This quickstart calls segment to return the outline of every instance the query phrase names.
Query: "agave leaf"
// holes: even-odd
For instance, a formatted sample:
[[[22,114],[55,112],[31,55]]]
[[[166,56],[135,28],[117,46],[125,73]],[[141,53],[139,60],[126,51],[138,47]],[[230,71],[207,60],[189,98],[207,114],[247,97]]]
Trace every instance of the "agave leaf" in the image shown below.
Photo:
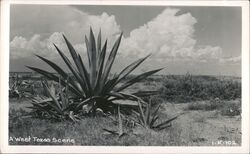
[[[149,96],[156,95],[160,92],[158,91],[139,91],[132,94],[138,97],[144,97]]]
[[[39,98],[33,98],[30,100],[41,105],[45,104],[46,102],[53,101],[51,98],[47,98],[43,99]]]
[[[63,114],[62,110],[59,109],[55,104],[51,102],[47,102],[47,104],[51,107],[58,113],[62,115]],[[49,110],[48,109],[48,111],[49,111]]]
[[[141,121],[142,120],[144,126],[147,127],[146,119],[145,115],[143,111],[142,105],[141,104],[139,100],[138,103],[140,116]]]
[[[69,79],[68,77],[66,81],[65,94],[64,92],[65,96],[65,108],[64,109],[68,107],[70,105],[69,102],[69,96],[68,95],[69,93],[68,88],[69,90],[69,85],[66,83],[68,83],[68,79]]]
[[[154,116],[150,122],[149,124],[152,129],[154,126],[154,124],[159,117],[158,115],[156,116]]]
[[[82,89],[84,90],[82,92],[84,96],[86,96],[86,92],[88,92],[86,88],[86,86],[84,82],[84,81],[79,74],[79,73],[73,66],[67,57],[62,53],[58,47],[54,44],[55,47],[60,55],[63,59],[66,64],[73,74],[74,76],[80,84]]]
[[[82,74],[83,72],[82,76],[84,77],[87,87],[88,91],[89,90],[88,94],[90,94],[91,96],[93,88],[91,87],[90,82],[90,77],[88,71],[87,71],[85,66],[84,65],[84,64],[80,55],[78,55],[80,62],[81,68],[82,66],[83,71]]]
[[[123,133],[123,131],[122,120],[120,110],[120,105],[118,105],[118,116],[119,130],[119,135],[120,137]]]
[[[57,65],[51,61],[38,55],[36,55],[36,56],[45,62],[49,65],[58,73],[64,78],[66,79],[67,75],[68,76],[66,72],[65,72]]]
[[[52,98],[53,102],[55,102],[56,106],[52,104],[49,102],[47,103],[49,104],[58,112],[62,114],[62,110],[61,106],[56,97],[53,93],[43,81],[42,83],[45,89],[48,93],[51,98]]]
[[[39,110],[46,111],[47,112],[46,108],[45,110],[43,106],[37,103],[32,102],[31,104],[33,105],[32,108]]]
[[[136,61],[132,63],[125,68],[120,72],[118,76],[120,77],[118,79],[117,82],[118,83],[123,79],[129,74],[136,68],[144,61],[150,56],[150,54],[148,55],[147,56]]]
[[[59,78],[59,95],[61,99],[62,109],[63,111],[67,106],[67,101],[68,101],[64,93],[63,94],[63,89],[61,83],[61,78]]]
[[[45,106],[40,103],[38,103],[40,102],[36,100],[32,100],[32,102],[29,102],[33,105],[35,105],[42,107],[43,107]],[[46,101],[46,103],[47,103],[47,102]],[[37,104],[38,104],[39,105],[37,105]]]
[[[106,54],[107,46],[107,40],[106,40],[101,52],[99,55],[99,59],[98,57],[99,61],[97,75],[96,84],[95,82],[95,87],[94,91],[98,91],[97,94],[100,90],[101,89],[103,88],[101,87],[100,86],[101,80],[103,72],[105,58]]]
[[[107,62],[106,62],[104,71],[102,81],[101,80],[101,85],[103,85],[106,81],[108,77],[112,66],[116,56],[120,43],[122,36],[122,32],[119,37],[116,41],[109,55]]]
[[[115,90],[115,91],[119,91],[118,92],[128,87],[141,80],[142,80],[151,75],[158,72],[164,68],[160,68],[162,69],[158,69],[146,72],[139,75],[131,79],[125,83],[120,87]]]
[[[52,80],[58,82],[59,82],[59,78],[55,75],[54,74],[44,70],[38,68],[27,66],[25,66],[32,70],[39,73],[40,74],[41,74],[50,80]],[[75,94],[79,96],[82,96],[81,90],[80,92],[76,87],[69,86],[69,89]],[[65,85],[65,82],[62,81],[62,84]]]
[[[37,102],[35,103],[43,104],[50,101],[53,101],[52,98],[45,98],[47,99],[43,99],[39,101],[35,100],[37,99],[31,99]]]
[[[148,103],[145,102],[140,98],[136,96],[131,94],[127,94],[122,92],[118,92],[112,91],[113,92],[109,92],[109,96],[117,96],[122,95],[123,98],[119,97],[115,97],[108,100],[112,101],[122,99],[126,99],[134,101],[141,101],[139,102],[145,105]]]
[[[51,111],[46,109],[44,106],[40,105],[40,103],[32,102],[34,103],[30,102],[36,107],[37,107],[38,110],[41,110],[46,112],[57,117],[59,116],[55,113]]]
[[[116,132],[118,131],[116,131],[110,130],[103,128],[103,130],[111,134],[118,135],[120,134]]]
[[[158,131],[165,129],[169,127],[171,127],[171,122],[170,124],[157,128],[153,128],[156,129]]]
[[[146,111],[146,120],[148,125],[150,122],[150,118],[151,114],[150,109],[151,111],[151,101],[150,101],[147,106]]]
[[[155,126],[155,128],[159,128],[163,127],[168,124],[174,120],[178,118],[179,115],[178,115],[176,116],[175,116],[159,124]]]
[[[108,93],[110,91],[111,91],[114,86],[114,85],[116,82],[118,78],[119,77],[115,77],[112,79],[107,81],[102,89],[101,94],[104,95]]]
[[[111,85],[110,86],[109,90],[113,89],[116,85],[130,73],[137,67],[145,60],[151,55],[149,55],[145,57],[134,62],[128,66],[124,69],[118,74],[116,82],[115,82]]]
[[[80,79],[83,79],[84,83],[88,86],[85,88],[90,88],[90,84],[89,86],[87,78],[86,75],[87,77],[86,69],[83,63],[82,62],[80,55],[77,53],[72,45],[63,34],[63,37],[66,43],[72,57],[77,68],[79,72],[81,77],[83,77]]]
[[[113,104],[120,105],[125,105],[134,106],[138,106],[138,103],[135,101],[128,100],[124,99],[126,100],[118,100],[112,101]]]
[[[95,38],[93,33],[92,28],[90,28],[89,43],[89,51],[87,52],[90,52],[91,58],[91,65],[92,63],[90,70],[90,75],[91,85],[93,88],[95,83],[96,77],[96,66],[97,62],[96,57],[97,59],[96,52],[96,45]]]
[[[120,99],[126,99],[127,97],[120,93],[111,91],[110,93],[109,91],[109,96],[113,96],[114,98],[109,100],[113,101],[111,100],[117,100],[115,98]]]
[[[120,100],[121,99],[125,99],[135,101],[139,100],[135,97],[133,96],[135,95],[131,95],[119,92],[111,91],[108,93],[108,97],[109,99],[107,100],[111,101]]]
[[[85,36],[85,41],[87,52],[88,60],[89,64],[89,68],[93,67],[91,65],[91,53],[88,51],[90,51],[90,47],[88,46],[90,46],[87,36]]]
[[[158,105],[158,106],[154,112],[152,113],[152,117],[153,119],[156,115],[157,117],[158,110],[159,112],[160,105]]]
[[[98,51],[98,54],[97,55],[100,55],[100,52],[101,52],[101,29],[99,30],[99,33],[98,33],[98,39],[97,39],[97,48],[98,50],[97,50]],[[99,66],[97,66],[98,68]],[[99,57],[98,58],[99,59]],[[99,64],[98,64],[99,65]]]

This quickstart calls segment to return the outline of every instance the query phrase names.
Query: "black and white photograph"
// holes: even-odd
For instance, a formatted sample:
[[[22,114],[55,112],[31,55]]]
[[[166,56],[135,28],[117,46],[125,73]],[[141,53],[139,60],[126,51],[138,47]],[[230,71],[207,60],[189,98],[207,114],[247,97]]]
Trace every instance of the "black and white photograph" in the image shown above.
[[[248,121],[244,126],[242,119],[249,118],[249,84],[248,74],[249,65],[243,67],[244,55],[249,56],[249,48],[244,48],[245,30],[243,25],[244,21],[242,5],[232,5],[228,6],[218,5],[169,5],[165,4],[149,5],[145,2],[134,5],[127,3],[118,4],[106,3],[60,4],[14,3],[9,5],[9,33],[7,57],[8,64],[8,83],[8,90],[4,89],[8,97],[7,107],[7,143],[8,147],[17,146],[25,147],[34,146],[67,147],[128,147],[226,147],[240,148],[247,140],[243,140],[244,135],[243,126],[249,129]],[[249,57],[245,57],[246,62]],[[243,117],[243,108],[245,112]]]

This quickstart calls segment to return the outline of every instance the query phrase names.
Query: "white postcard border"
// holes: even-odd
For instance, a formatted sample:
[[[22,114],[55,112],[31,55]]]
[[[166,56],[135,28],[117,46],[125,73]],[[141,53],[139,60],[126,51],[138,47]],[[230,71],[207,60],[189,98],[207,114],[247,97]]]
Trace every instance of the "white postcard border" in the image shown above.
[[[0,129],[1,133],[0,148],[1,152],[16,153],[25,153],[29,152],[36,153],[101,153],[245,153],[249,152],[249,110],[250,112],[249,103],[249,3],[246,1],[102,1],[81,1],[59,0],[44,1],[38,0],[15,0],[11,1],[7,0],[3,0],[1,3],[1,50],[0,54],[1,70],[1,81],[0,98],[1,102],[0,111],[0,118],[1,125]],[[8,93],[9,59],[9,36],[10,28],[9,24],[10,16],[9,17],[10,4],[49,4],[66,5],[71,4],[78,5],[82,4],[101,5],[154,5],[183,6],[238,6],[242,7],[242,145],[238,147],[234,147],[218,146],[220,147],[208,146],[199,147],[193,146],[188,147],[186,146],[180,146],[160,147],[150,146],[146,147],[140,146],[122,147],[124,146],[8,146],[8,108],[9,110],[8,101]]]

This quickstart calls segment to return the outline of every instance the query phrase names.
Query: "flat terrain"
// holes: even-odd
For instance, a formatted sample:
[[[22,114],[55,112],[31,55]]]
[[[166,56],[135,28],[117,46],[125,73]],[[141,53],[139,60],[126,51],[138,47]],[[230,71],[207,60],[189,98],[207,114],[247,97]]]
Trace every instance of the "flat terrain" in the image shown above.
[[[150,79],[137,84],[129,89],[130,92],[144,89],[151,90],[156,90],[160,91],[159,95],[150,97],[152,103],[161,104],[159,112],[160,120],[163,121],[181,113],[185,113],[172,122],[171,127],[160,131],[148,130],[139,126],[124,126],[124,131],[126,135],[119,137],[102,130],[106,128],[113,130],[117,130],[117,124],[108,117],[99,116],[95,117],[86,117],[81,119],[79,123],[67,122],[57,122],[45,119],[37,119],[27,116],[30,111],[27,107],[30,106],[29,99],[10,98],[10,123],[9,125],[10,137],[15,138],[9,144],[23,144],[27,145],[34,144],[65,145],[111,145],[162,146],[183,146],[187,145],[194,146],[239,146],[241,143],[241,93],[240,79],[230,78],[219,78],[199,77],[186,78],[170,76],[166,78],[160,77]],[[29,142],[15,140],[19,137],[32,137]],[[44,139],[50,139],[50,141],[47,140],[39,141],[32,138],[33,137]]]

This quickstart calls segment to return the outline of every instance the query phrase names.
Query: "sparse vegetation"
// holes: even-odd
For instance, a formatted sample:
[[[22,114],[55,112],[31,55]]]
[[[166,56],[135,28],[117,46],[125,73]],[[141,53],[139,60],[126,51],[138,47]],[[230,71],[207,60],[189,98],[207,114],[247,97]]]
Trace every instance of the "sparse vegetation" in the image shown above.
[[[24,80],[18,76],[18,74],[15,75],[17,76],[13,76],[10,80],[9,85],[9,97],[14,98],[22,98],[30,96],[34,91],[33,87],[32,83],[33,84],[31,80]]]
[[[139,103],[139,113],[135,111],[134,112],[135,117],[134,118],[136,123],[145,128],[148,129],[156,130],[157,131],[165,129],[171,126],[171,122],[176,119],[179,115],[172,117],[171,118],[166,120],[162,122],[159,122],[159,115],[158,110],[159,112],[160,105],[153,110],[152,106],[151,105],[151,100],[146,106],[144,109]]]
[[[188,74],[187,74],[183,76],[170,76],[164,77],[163,85],[160,89],[159,91],[161,92],[160,97],[170,101],[180,102],[178,103],[185,102],[195,101],[208,100],[218,98],[221,100],[231,100],[236,99],[241,97],[241,83],[238,81],[236,81],[228,79],[219,78],[208,76],[195,76]]]
[[[189,103],[188,107],[187,105],[187,110],[198,110],[209,111],[216,110],[221,113],[221,115],[229,116],[233,116],[240,115],[241,113],[241,102],[237,100],[235,101],[221,101],[218,99],[214,99],[216,100],[205,101],[201,101]]]
[[[111,69],[117,53],[122,36],[122,33],[115,43],[107,58],[106,59],[107,41],[102,45],[101,40],[102,40],[100,31],[96,41],[91,29],[89,38],[85,37],[88,59],[88,64],[86,65],[65,36],[63,36],[73,60],[74,64],[70,61],[58,47],[54,45],[63,60],[71,72],[67,73],[56,64],[48,59],[37,55],[37,57],[53,68],[56,73],[52,73],[35,67],[27,66],[32,70],[41,75],[35,78],[31,75],[23,77],[21,75],[10,79],[10,85],[9,96],[10,100],[9,121],[9,133],[10,137],[24,137],[31,136],[44,138],[73,139],[75,142],[26,142],[10,141],[11,145],[23,144],[34,145],[38,144],[59,145],[153,145],[161,146],[174,145],[211,145],[213,139],[217,139],[222,136],[235,141],[240,145],[240,128],[233,134],[225,135],[229,129],[226,127],[228,118],[237,123],[237,127],[241,127],[238,121],[233,118],[241,114],[241,82],[239,78],[226,78],[210,76],[194,76],[190,74],[182,75],[153,75],[162,69],[153,70],[137,75],[130,74],[149,57],[147,56],[134,62],[126,67],[117,74],[111,74]],[[209,135],[204,136],[205,131],[211,132],[216,134],[211,139]],[[166,110],[164,104],[172,104],[173,108]],[[213,123],[215,119],[220,120],[214,126]],[[185,116],[178,116],[185,112]],[[225,131],[220,132],[221,128]],[[20,97],[24,95],[25,99]]]
[[[241,102],[239,101],[230,101],[226,103],[219,109],[222,115],[229,116],[236,116],[241,114]]]

